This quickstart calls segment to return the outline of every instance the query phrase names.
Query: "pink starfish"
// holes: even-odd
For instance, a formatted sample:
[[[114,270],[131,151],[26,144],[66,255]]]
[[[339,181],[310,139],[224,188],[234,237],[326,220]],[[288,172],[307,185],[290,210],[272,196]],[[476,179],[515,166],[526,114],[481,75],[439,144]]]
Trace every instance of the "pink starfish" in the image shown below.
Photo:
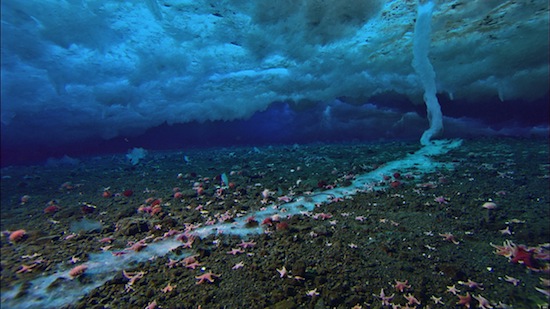
[[[186,268],[195,269],[196,269],[196,267],[203,265],[199,263],[195,261],[195,262],[190,263],[185,265]]]
[[[27,265],[22,264],[20,269],[15,273],[22,273],[31,272],[32,270],[37,264]]]
[[[459,292],[461,291],[457,289],[456,290],[455,285],[451,286],[447,286],[447,292],[449,292],[455,295],[457,295],[458,291]]]
[[[332,214],[323,213],[319,213],[312,216],[314,217],[312,218],[316,219],[320,219],[324,220],[332,218]]]
[[[394,294],[393,294],[390,296],[386,296],[383,289],[381,289],[380,295],[374,295],[373,293],[373,296],[377,297],[382,301],[382,305],[384,306],[388,306],[392,304],[389,302],[391,302],[394,296]]]
[[[245,251],[239,248],[234,248],[230,251],[226,253],[228,254],[235,255],[240,253],[244,253]]]
[[[395,289],[401,292],[403,292],[404,289],[407,289],[411,287],[412,286],[408,285],[408,280],[406,280],[403,282],[395,280],[396,284],[394,285]]]
[[[146,245],[145,240],[140,240],[132,245],[128,248],[124,249],[127,250],[132,250],[138,252],[147,247],[147,243]]]
[[[169,257],[169,261],[166,265],[170,268],[173,268],[175,265],[176,267],[179,262],[178,260],[174,260],[170,258]]]
[[[507,274],[504,280],[507,282],[511,283],[515,286],[517,286],[519,284],[520,280],[509,276]]]
[[[494,308],[490,305],[489,301],[480,295],[476,296],[475,295],[473,296],[479,303],[478,307],[484,309],[490,309]]]
[[[477,288],[478,289],[483,290],[482,284],[480,284],[471,280],[469,278],[467,282],[463,282],[462,284],[466,285],[470,288],[473,289]]]
[[[192,236],[188,236],[184,233],[177,237],[177,240],[179,240],[183,242],[182,248],[192,248],[192,245],[194,241],[194,237]],[[183,241],[186,240],[185,242]]]
[[[172,229],[168,230],[170,231],[164,233],[163,236],[165,238],[177,235],[181,233],[180,231]]]
[[[172,286],[169,282],[167,285],[167,286],[162,289],[161,289],[163,293],[167,293],[172,291],[176,286],[177,285]]]
[[[192,255],[194,256],[189,256],[180,261],[185,265],[188,265],[192,263],[197,262],[196,257],[199,255]]]
[[[146,309],[155,309],[157,306],[156,300],[152,301],[154,302],[149,303],[147,307],[144,308]]]
[[[126,272],[124,269],[123,272],[123,276],[130,281],[126,284],[126,291],[128,291],[133,290],[132,285],[139,279],[143,278],[146,273],[142,271],[138,272]]]
[[[466,295],[462,296],[463,295],[457,295],[459,299],[459,301],[455,304],[459,305],[462,305],[468,308],[470,308],[471,297],[469,293],[467,291]]]
[[[512,233],[509,226],[508,226],[504,229],[498,231],[502,233],[500,234],[507,235],[512,235]]]
[[[435,301],[434,302],[434,304],[445,304],[441,301],[442,297],[437,297],[433,295],[431,296],[431,300]]]
[[[252,241],[246,242],[243,240],[240,244],[236,245],[242,248],[250,248],[254,247],[256,243]]]
[[[403,296],[407,299],[409,305],[417,304],[420,305],[420,303],[413,295],[409,293],[409,294]]]
[[[279,274],[280,274],[280,278],[281,278],[285,277],[288,273],[286,268],[287,267],[283,266],[282,269],[276,269]]]
[[[113,237],[106,237],[101,239],[98,241],[101,243],[112,243],[114,239]]]
[[[210,282],[210,283],[214,282],[215,278],[219,277],[221,275],[217,275],[211,272],[209,272],[202,275],[194,277],[199,280],[196,284],[201,284],[206,281]]]
[[[507,257],[512,257],[513,253],[514,255],[515,247],[516,245],[511,241],[510,240],[506,240],[505,242],[504,240],[503,246],[493,245],[491,242],[490,245],[496,249],[497,249],[494,253],[498,255],[501,255]]]
[[[281,201],[287,203],[291,201],[292,199],[289,197],[285,195],[286,196],[282,196],[278,197],[278,201]]]
[[[306,294],[308,296],[312,297],[320,295],[320,294],[321,293],[317,292],[317,288],[315,288],[315,289],[307,291]]]
[[[442,234],[441,233],[438,235],[444,237],[444,240],[452,242],[456,245],[459,244],[459,241],[457,241],[454,235],[450,233],[446,233]]]

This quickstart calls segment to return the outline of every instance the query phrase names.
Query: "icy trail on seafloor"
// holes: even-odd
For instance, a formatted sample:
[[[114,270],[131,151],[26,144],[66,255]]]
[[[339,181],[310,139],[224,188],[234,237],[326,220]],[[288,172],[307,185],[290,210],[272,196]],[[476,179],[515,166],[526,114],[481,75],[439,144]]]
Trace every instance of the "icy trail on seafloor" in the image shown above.
[[[389,162],[375,170],[365,174],[357,175],[351,185],[346,187],[340,187],[299,197],[288,203],[270,205],[263,210],[250,213],[246,216],[235,218],[234,222],[205,226],[192,231],[192,234],[201,238],[211,235],[238,235],[242,237],[248,237],[262,233],[265,229],[261,226],[250,228],[246,226],[247,218],[253,217],[260,222],[264,219],[276,214],[287,216],[297,215],[313,211],[317,205],[323,204],[337,198],[344,198],[358,193],[384,189],[388,186],[377,185],[383,175],[389,175],[395,172],[410,173],[415,177],[432,172],[439,168],[453,169],[452,163],[443,163],[432,160],[432,156],[443,155],[461,145],[462,140],[435,140],[424,146],[416,152],[401,159]],[[138,252],[132,252],[119,256],[114,256],[110,251],[98,253],[90,253],[86,264],[88,268],[85,274],[87,280],[70,279],[69,269],[40,277],[17,287],[10,291],[2,291],[2,305],[8,308],[56,308],[73,303],[93,289],[100,286],[114,277],[117,272],[131,267],[132,263],[142,262],[164,256],[183,244],[176,240],[177,235],[160,241],[149,243],[147,247]],[[185,256],[191,255],[192,249],[187,249]]]

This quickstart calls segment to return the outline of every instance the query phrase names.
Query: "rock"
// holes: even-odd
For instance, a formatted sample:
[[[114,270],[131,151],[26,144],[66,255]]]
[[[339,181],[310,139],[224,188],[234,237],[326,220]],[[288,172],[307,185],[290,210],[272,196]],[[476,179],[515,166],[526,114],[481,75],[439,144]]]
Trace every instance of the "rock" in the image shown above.
[[[327,230],[326,226],[322,225],[321,225],[314,227],[313,230],[314,233],[320,236],[330,236],[331,233]]]
[[[141,218],[135,219],[137,218],[126,218],[128,219],[123,219],[119,221],[118,226],[118,230],[117,234],[128,236],[132,236],[141,233],[146,232],[150,230],[147,220]]]
[[[302,261],[298,261],[292,265],[292,269],[291,270],[293,275],[304,277],[306,273],[306,266],[304,262]]]
[[[297,307],[293,299],[294,298],[288,298],[286,299],[275,304],[274,304],[272,308],[275,309],[290,309],[295,308]]]

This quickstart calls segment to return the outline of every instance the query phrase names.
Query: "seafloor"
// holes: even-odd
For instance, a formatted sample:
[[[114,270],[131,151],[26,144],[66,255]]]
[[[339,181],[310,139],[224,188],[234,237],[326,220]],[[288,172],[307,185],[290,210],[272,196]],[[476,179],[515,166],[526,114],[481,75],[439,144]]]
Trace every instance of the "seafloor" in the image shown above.
[[[246,237],[245,246],[238,236],[214,234],[203,238],[180,237],[182,246],[161,257],[138,246],[149,258],[123,266],[126,272],[114,267],[97,287],[64,307],[71,308],[144,308],[153,303],[162,308],[378,308],[394,304],[394,308],[462,308],[459,296],[472,295],[470,306],[476,309],[484,297],[489,303],[485,308],[535,308],[548,305],[550,240],[549,147],[547,139],[466,139],[460,147],[435,159],[453,164],[453,169],[442,168],[423,175],[408,171],[393,175],[380,175],[380,190],[367,190],[347,198],[320,205],[313,211],[290,217],[283,215],[259,222],[249,218],[250,229],[264,227],[264,232]],[[47,166],[11,167],[2,169],[1,194],[1,267],[2,307],[32,308],[33,279],[60,272],[88,263],[91,253],[110,252],[116,255],[131,254],[133,244],[140,242],[149,246],[172,231],[192,231],[195,227],[223,221],[230,225],[236,217],[251,217],[259,209],[280,204],[286,199],[349,184],[356,175],[372,171],[390,161],[401,158],[421,148],[417,142],[389,142],[365,144],[327,144],[187,150],[174,152],[151,152],[134,167],[124,155],[88,158],[75,162],[55,162]],[[57,279],[44,293],[66,283],[67,294],[98,279],[85,271],[64,283]],[[497,255],[495,246],[505,247],[507,241],[509,246],[523,249],[523,257]],[[25,229],[23,238],[10,240],[10,231]],[[201,281],[195,277],[213,272],[213,282]],[[224,172],[230,185],[218,191]],[[496,209],[482,208],[485,202],[495,202]],[[395,281],[407,281],[399,289]],[[196,258],[184,260],[190,254]]]

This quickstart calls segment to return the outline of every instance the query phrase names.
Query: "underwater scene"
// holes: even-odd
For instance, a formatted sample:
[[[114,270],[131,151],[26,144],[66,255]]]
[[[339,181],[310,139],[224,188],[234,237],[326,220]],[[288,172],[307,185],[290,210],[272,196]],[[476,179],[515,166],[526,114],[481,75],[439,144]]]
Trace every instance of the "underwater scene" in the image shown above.
[[[304,1],[75,0],[1,1],[1,101],[0,262],[1,308],[441,308],[548,308],[550,300],[550,191],[549,6],[547,1],[440,0]]]

